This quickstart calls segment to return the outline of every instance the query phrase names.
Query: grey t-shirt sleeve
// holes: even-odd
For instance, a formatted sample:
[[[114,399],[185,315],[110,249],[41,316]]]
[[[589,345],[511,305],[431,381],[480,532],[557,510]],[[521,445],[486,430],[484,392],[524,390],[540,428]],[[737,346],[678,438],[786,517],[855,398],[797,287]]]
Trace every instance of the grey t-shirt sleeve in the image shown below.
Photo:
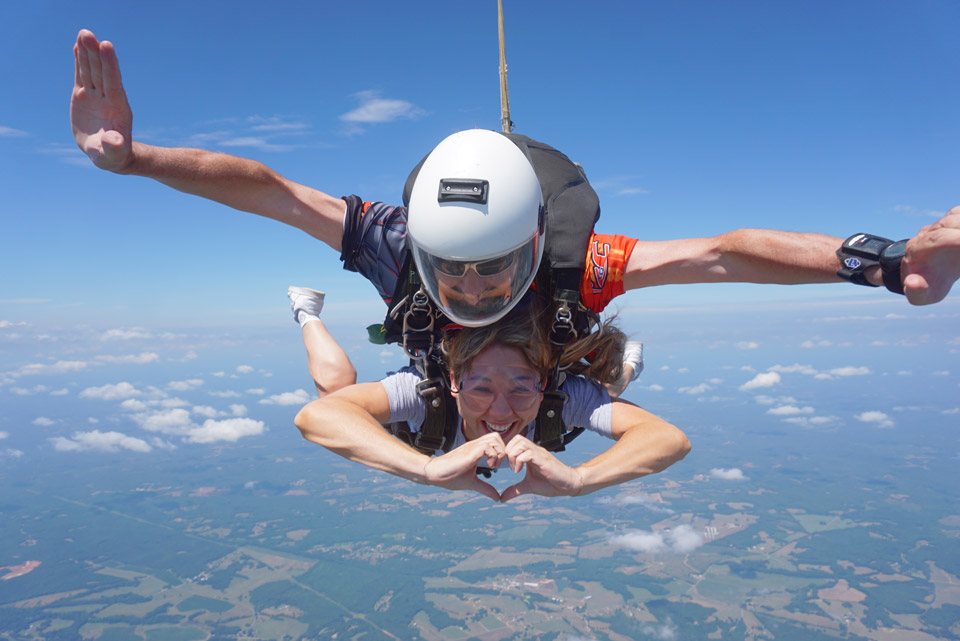
[[[381,380],[389,399],[390,417],[390,422],[408,422],[412,431],[419,431],[425,417],[425,402],[417,391],[417,384],[422,380],[415,367],[410,366],[392,374]]]
[[[568,376],[561,386],[561,390],[567,393],[568,400],[564,407],[563,414],[564,422],[568,428],[581,427],[597,433],[608,438],[612,438],[612,401],[608,392],[603,386],[579,376]]]

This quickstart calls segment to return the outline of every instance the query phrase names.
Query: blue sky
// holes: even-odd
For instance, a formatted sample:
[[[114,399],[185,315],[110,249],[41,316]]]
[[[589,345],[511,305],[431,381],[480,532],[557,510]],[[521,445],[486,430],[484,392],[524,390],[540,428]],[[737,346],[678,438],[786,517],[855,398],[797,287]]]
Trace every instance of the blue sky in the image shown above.
[[[73,41],[83,26],[115,44],[134,113],[134,137],[147,143],[205,147],[261,160],[294,180],[337,195],[396,201],[409,168],[445,135],[468,127],[500,128],[495,1],[469,2],[235,2],[97,3],[37,2],[0,4],[0,22],[8,26],[0,69],[0,171],[3,177],[0,235],[0,394],[9,400],[0,433],[13,434],[13,425],[45,418],[65,434],[82,428],[43,413],[43,403],[65,397],[88,404],[97,396],[199,409],[168,433],[188,441],[205,420],[225,421],[255,414],[262,400],[308,388],[284,293],[290,283],[328,291],[327,319],[362,362],[361,373],[371,376],[399,359],[362,344],[363,329],[383,312],[372,286],[341,270],[335,253],[299,231],[173,191],[146,179],[111,175],[94,169],[73,143],[68,120]],[[954,42],[960,7],[956,2],[506,2],[505,7],[511,107],[517,131],[548,142],[583,164],[602,199],[600,230],[656,239],[709,235],[740,227],[766,227],[846,236],[861,231],[905,238],[958,203],[960,67]],[[685,286],[630,294],[617,306],[627,330],[641,334],[659,360],[644,376],[661,388],[684,362],[708,357],[740,372],[736,377],[690,373],[666,391],[722,401],[724,385],[736,392],[755,375],[780,371],[781,383],[804,372],[769,369],[802,366],[835,380],[875,373],[939,376],[935,389],[955,395],[957,294],[935,308],[916,310],[884,291],[838,285],[801,287]],[[213,383],[263,375],[263,380],[225,390],[249,396],[243,413],[225,396],[218,407],[176,396],[211,388]],[[148,408],[130,405],[110,418],[118,433],[135,434]],[[865,401],[843,415],[894,411]],[[121,390],[81,393],[124,382]],[[807,402],[794,418],[814,417]],[[90,408],[90,420],[108,421]]]

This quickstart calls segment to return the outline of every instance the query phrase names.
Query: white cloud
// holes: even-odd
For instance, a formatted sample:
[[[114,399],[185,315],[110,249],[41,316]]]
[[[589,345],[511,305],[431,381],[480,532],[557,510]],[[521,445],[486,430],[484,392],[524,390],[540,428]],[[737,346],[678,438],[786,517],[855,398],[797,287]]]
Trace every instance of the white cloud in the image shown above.
[[[127,450],[144,453],[153,450],[146,441],[117,432],[101,432],[97,429],[89,432],[75,432],[70,439],[63,437],[57,437],[49,439],[57,451],[91,451],[114,452],[122,450]]]
[[[813,407],[808,406],[802,407],[798,407],[791,405],[782,405],[768,410],[767,413],[772,415],[781,416],[789,416],[801,414],[813,414],[815,411]]]
[[[263,396],[266,392],[267,391],[261,388],[252,388],[252,389],[245,390],[247,394]]]
[[[2,457],[16,458],[21,458],[25,453],[21,450],[10,448],[6,448],[2,453]]]
[[[220,441],[235,442],[241,437],[258,435],[264,432],[265,426],[263,422],[247,418],[234,418],[221,421],[208,420],[200,427],[190,430],[186,441],[194,443],[211,443]]]
[[[381,98],[379,91],[362,91],[353,95],[360,101],[360,106],[353,110],[340,116],[341,120],[352,123],[382,123],[395,121],[401,119],[413,119],[423,115],[424,111],[418,108],[411,103],[401,100]]]
[[[41,427],[48,427],[56,424],[56,421],[41,416],[36,418],[32,422],[33,425]]]
[[[811,417],[803,416],[799,416],[795,417],[785,418],[782,420],[787,423],[798,425],[802,427],[820,427],[837,423],[839,422],[838,417],[832,416],[815,416]]]
[[[5,126],[0,126],[0,137],[28,137],[29,135],[27,132],[9,127]]]
[[[678,630],[677,626],[673,623],[671,618],[667,617],[663,624],[649,623],[645,623],[640,626],[639,632],[644,635],[662,641],[674,641],[677,637]]]
[[[93,387],[87,388],[80,392],[79,396],[83,398],[87,398],[110,401],[115,400],[127,399],[142,394],[132,386],[128,381],[112,385],[108,384],[101,387]]]
[[[834,376],[842,377],[868,375],[873,372],[867,367],[862,366],[858,367],[854,366],[846,366],[844,367],[836,368],[829,370],[823,374],[818,374],[816,378],[822,378]]]
[[[664,390],[664,387],[658,384],[653,384],[645,386],[633,386],[638,389],[642,389],[644,390],[656,392],[660,392]]]
[[[603,497],[597,500],[601,503],[612,504],[620,506],[640,506],[654,512],[661,513],[674,514],[673,510],[661,503],[652,496],[645,494],[630,494],[614,497]]]
[[[759,348],[759,343],[752,341],[741,341],[735,344],[737,348],[743,350],[754,350]]]
[[[121,328],[106,331],[101,336],[101,340],[105,341],[110,340],[128,340],[144,338],[152,338],[153,336],[149,331],[143,328]]]
[[[287,392],[277,395],[270,396],[269,398],[260,400],[259,404],[278,405],[286,406],[295,405],[304,405],[312,400],[311,394],[301,388],[293,392]]]
[[[88,362],[78,361],[59,361],[53,364],[29,364],[22,367],[11,375],[17,376],[40,375],[54,375],[75,372],[83,370],[88,366]]]
[[[17,395],[26,396],[34,394],[41,393],[49,391],[48,387],[44,385],[36,385],[30,389],[17,386],[10,389],[11,392]]]
[[[238,392],[230,390],[223,391],[212,391],[208,394],[215,397],[224,398],[236,398],[241,396]]]
[[[644,553],[653,553],[669,551],[676,553],[687,553],[703,545],[704,541],[703,536],[688,525],[683,524],[672,529],[653,532],[649,531],[637,531],[621,535],[609,536],[609,543],[632,551]]]
[[[378,353],[379,360],[381,364],[386,364],[390,362],[399,358],[403,358],[403,354],[395,350],[389,349],[383,349]]]
[[[215,418],[227,416],[241,417],[247,415],[247,410],[246,406],[239,404],[234,404],[229,406],[230,412],[218,410],[210,406],[195,406],[191,409],[193,413],[207,418]]]
[[[754,397],[754,401],[758,404],[765,405],[773,405],[778,403],[785,404],[794,404],[798,402],[795,398],[788,396],[772,397],[764,395],[758,395]]]
[[[218,410],[210,406],[195,406],[191,409],[193,413],[208,418],[216,418],[219,414]]]
[[[834,344],[828,340],[818,340],[820,341],[807,340],[800,344],[800,347],[808,349],[819,347],[830,347]]]
[[[96,356],[97,360],[107,363],[116,364],[144,364],[156,362],[159,358],[158,354],[149,352],[144,352],[138,355],[130,355],[118,356],[102,355]]]
[[[236,368],[237,373],[246,374],[250,373],[254,371],[254,367],[247,365],[241,365]]]
[[[151,414],[142,414],[134,415],[133,419],[145,430],[165,434],[184,435],[197,426],[190,420],[190,412],[181,408],[162,410]]]
[[[204,381],[201,379],[188,379],[190,380],[176,381],[172,381],[167,384],[166,388],[173,391],[189,391],[203,385]]]
[[[781,382],[781,376],[775,371],[772,371],[758,374],[752,379],[739,387],[740,391],[746,391],[761,388],[771,387]]]
[[[714,468],[710,470],[710,477],[721,480],[729,480],[733,481],[746,480],[747,477],[743,474],[742,470],[738,468]]]
[[[880,411],[865,411],[855,416],[856,419],[862,422],[869,423],[875,423],[878,427],[885,428],[891,428],[895,425],[892,419],[886,414]]]
[[[223,138],[217,142],[220,146],[227,147],[249,147],[258,149],[264,151],[286,152],[297,148],[296,146],[288,144],[279,144],[274,142],[270,142],[267,137],[259,136],[238,136]]]
[[[819,373],[816,369],[808,365],[794,364],[795,365],[788,366],[776,365],[769,368],[769,371],[783,373],[800,373],[808,375],[815,375]]]
[[[712,387],[706,383],[702,383],[696,386],[686,387],[682,387],[678,388],[678,392],[683,393],[694,395],[701,394],[712,389]]]
[[[9,433],[5,431],[0,431],[0,441],[9,437]]]

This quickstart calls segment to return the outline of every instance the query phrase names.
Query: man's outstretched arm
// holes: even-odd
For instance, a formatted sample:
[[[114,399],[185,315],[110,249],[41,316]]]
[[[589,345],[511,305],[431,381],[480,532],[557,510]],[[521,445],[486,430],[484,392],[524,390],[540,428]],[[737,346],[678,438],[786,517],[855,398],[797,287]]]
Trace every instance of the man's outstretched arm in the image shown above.
[[[628,290],[660,285],[720,282],[737,282],[789,284],[844,282],[836,275],[841,266],[836,253],[844,239],[825,235],[754,229],[741,229],[714,237],[664,241],[638,241],[629,259],[624,277],[624,288]],[[928,304],[942,301],[960,275],[960,207],[955,207],[938,222],[923,228],[908,243],[900,272],[906,295],[912,304]],[[865,272],[868,281],[875,285],[884,284],[878,267]]]
[[[210,199],[240,210],[277,220],[297,228],[340,250],[345,204],[343,200],[289,180],[259,162],[228,155],[196,149],[158,147],[135,142],[132,137],[132,112],[123,86],[116,52],[109,41],[100,42],[92,32],[81,29],[74,47],[75,63],[75,81],[71,98],[71,124],[77,144],[99,168],[118,173],[148,177],[181,191]]]

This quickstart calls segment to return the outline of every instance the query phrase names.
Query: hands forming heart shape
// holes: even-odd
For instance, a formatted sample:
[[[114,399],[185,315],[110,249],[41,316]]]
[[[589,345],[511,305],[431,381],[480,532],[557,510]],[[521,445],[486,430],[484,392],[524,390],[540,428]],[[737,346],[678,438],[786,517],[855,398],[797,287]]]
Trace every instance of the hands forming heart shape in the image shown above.
[[[491,433],[464,444],[442,456],[431,458],[424,467],[424,476],[429,484],[451,490],[470,490],[478,492],[498,502],[506,502],[524,494],[534,494],[544,496],[575,496],[582,491],[583,481],[579,471],[564,464],[551,453],[523,436],[515,436],[505,445],[499,434]],[[483,462],[489,469],[497,469],[505,458],[515,474],[527,470],[522,481],[507,488],[501,493],[477,476],[476,467]]]

